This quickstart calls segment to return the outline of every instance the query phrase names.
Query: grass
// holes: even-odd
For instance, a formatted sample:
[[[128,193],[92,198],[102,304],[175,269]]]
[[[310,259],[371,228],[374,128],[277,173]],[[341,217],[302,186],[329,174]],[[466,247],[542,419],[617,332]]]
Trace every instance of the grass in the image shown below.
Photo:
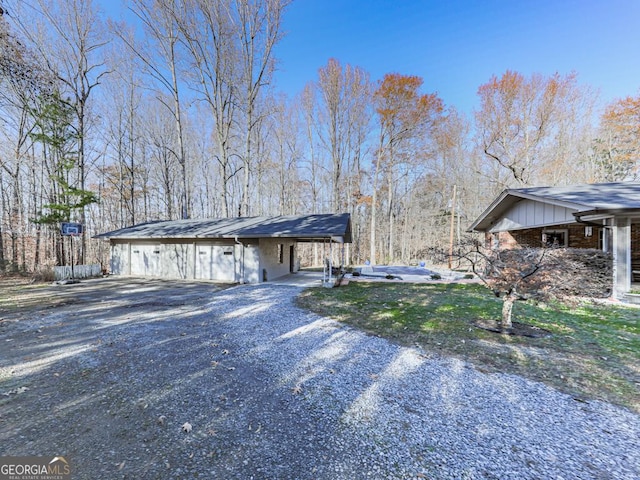
[[[16,275],[5,277],[0,275],[0,315],[5,314],[14,313],[29,308],[33,308],[54,302],[54,299],[44,297],[38,294],[38,287],[47,285],[43,283],[37,284],[33,284],[30,278]]]
[[[521,302],[514,305],[514,320],[549,330],[551,335],[541,338],[520,337],[493,333],[475,326],[476,320],[495,320],[500,318],[502,303],[483,286],[475,284],[420,284],[351,282],[348,286],[334,289],[307,289],[297,300],[303,307],[403,345],[419,345],[427,351],[469,360],[480,371],[512,373],[545,383],[582,400],[597,399],[624,406],[640,414],[640,310],[631,307],[583,304],[575,306],[553,305],[538,305]]]

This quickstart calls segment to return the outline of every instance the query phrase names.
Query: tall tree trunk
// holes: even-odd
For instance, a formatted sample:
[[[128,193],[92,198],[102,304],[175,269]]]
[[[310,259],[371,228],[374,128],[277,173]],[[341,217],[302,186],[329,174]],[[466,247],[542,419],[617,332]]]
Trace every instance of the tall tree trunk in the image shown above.
[[[394,206],[394,200],[393,189],[394,185],[393,178],[393,170],[391,169],[389,173],[388,182],[388,223],[389,227],[388,234],[388,260],[391,264],[395,261],[394,250],[394,214],[393,210]]]
[[[6,212],[6,204],[4,194],[4,186],[2,176],[2,171],[0,168],[0,204],[2,208],[0,210],[0,273],[4,271],[5,267],[5,251],[3,234],[4,216],[4,212]]]
[[[377,197],[377,184],[380,164],[382,153],[381,151],[383,143],[382,136],[380,142],[379,151],[376,159],[376,163],[374,172],[373,185],[371,208],[370,231],[370,259],[371,265],[376,265],[376,231]]]
[[[182,211],[181,213],[182,219],[187,219],[190,217],[189,206],[189,196],[185,147],[184,145],[182,120],[180,99],[179,95],[178,82],[174,57],[170,63],[172,79],[172,89],[174,104],[174,108],[179,154],[179,161],[181,168],[181,177],[182,183],[181,187]],[[172,52],[173,55],[173,47]]]

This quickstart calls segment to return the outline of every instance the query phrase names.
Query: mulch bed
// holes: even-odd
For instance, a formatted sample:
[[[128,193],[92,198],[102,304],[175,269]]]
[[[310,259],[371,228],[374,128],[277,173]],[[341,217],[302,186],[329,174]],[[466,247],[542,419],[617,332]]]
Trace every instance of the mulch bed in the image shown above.
[[[479,328],[496,333],[508,335],[521,336],[533,338],[542,338],[551,335],[551,332],[542,328],[518,322],[512,322],[512,327],[509,329],[503,329],[497,320],[491,320],[479,319],[474,322],[474,325]]]

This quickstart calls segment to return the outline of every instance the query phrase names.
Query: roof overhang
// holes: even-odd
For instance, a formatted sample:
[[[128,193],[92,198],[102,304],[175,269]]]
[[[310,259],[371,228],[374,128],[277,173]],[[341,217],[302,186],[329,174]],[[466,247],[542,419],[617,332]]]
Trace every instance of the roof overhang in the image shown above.
[[[576,203],[547,198],[528,194],[512,189],[507,189],[502,192],[478,218],[474,222],[467,230],[469,232],[485,232],[497,229],[495,224],[500,224],[500,228],[504,229],[502,223],[506,219],[502,219],[502,215],[517,203],[525,199],[535,201],[542,202],[578,211],[586,207]],[[528,228],[528,227],[515,224],[510,229],[517,229]]]
[[[134,241],[150,240],[207,239],[226,239],[230,240],[243,239],[278,238],[289,239],[299,242],[325,242],[352,243],[350,214],[317,214],[311,215],[225,219],[193,220],[154,222],[136,225],[96,235],[92,238],[111,240]]]

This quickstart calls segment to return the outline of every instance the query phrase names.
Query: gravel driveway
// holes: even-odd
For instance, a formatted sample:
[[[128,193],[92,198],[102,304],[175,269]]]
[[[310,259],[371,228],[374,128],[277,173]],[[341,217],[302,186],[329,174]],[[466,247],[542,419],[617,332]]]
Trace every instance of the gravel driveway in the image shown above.
[[[0,321],[0,455],[63,455],[70,461],[75,479],[412,479],[640,479],[640,416],[601,402],[582,403],[543,385],[514,376],[482,373],[459,360],[438,357],[428,352],[397,346],[297,308],[293,301],[300,288],[270,284],[239,286],[219,291],[211,284],[140,281],[109,279],[82,283],[66,303],[37,313],[23,312]],[[83,287],[100,291],[100,301],[80,295]],[[56,291],[74,292],[74,285]],[[187,423],[193,428],[187,433],[181,428]]]

